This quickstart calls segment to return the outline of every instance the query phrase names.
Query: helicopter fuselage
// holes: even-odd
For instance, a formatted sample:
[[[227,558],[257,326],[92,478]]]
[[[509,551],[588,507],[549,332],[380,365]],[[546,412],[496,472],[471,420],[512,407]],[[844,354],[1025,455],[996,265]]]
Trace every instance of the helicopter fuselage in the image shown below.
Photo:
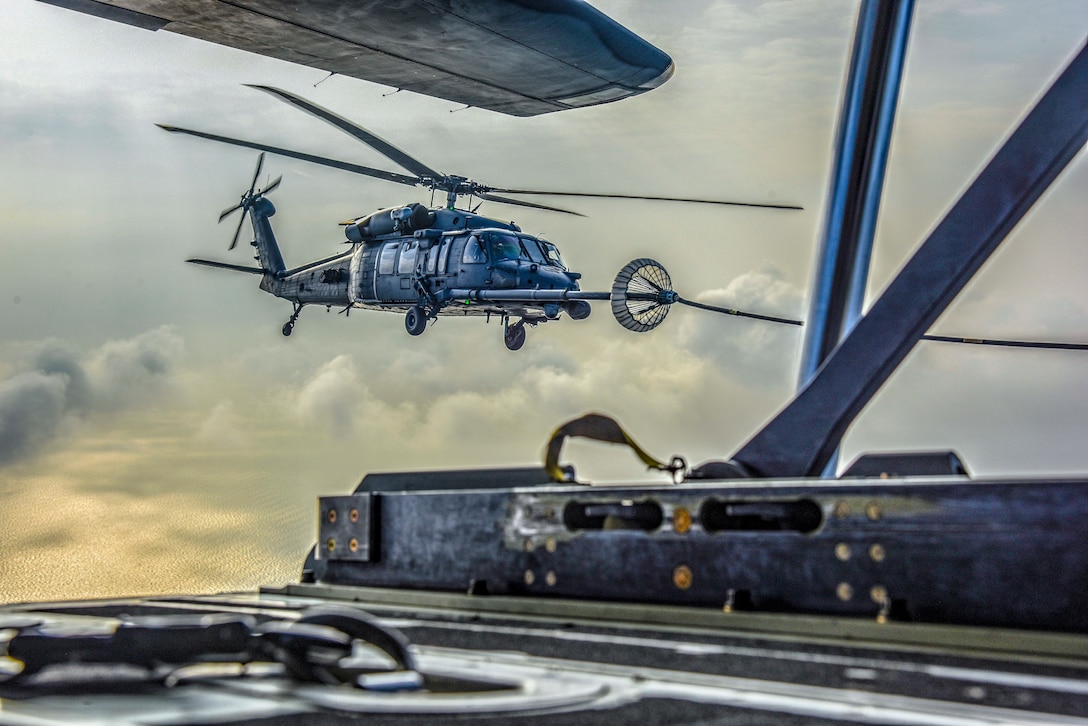
[[[518,226],[457,209],[428,209],[419,204],[384,209],[344,225],[350,251],[292,269],[285,269],[268,220],[276,211],[269,199],[259,198],[251,207],[257,257],[263,273],[260,289],[293,302],[298,310],[306,304],[405,312],[415,307],[426,320],[439,316],[498,316],[505,322],[512,317],[520,318],[517,324],[535,324],[559,318],[564,311],[577,320],[587,317],[591,308],[586,301],[567,297],[579,290],[580,274],[567,270],[554,243],[522,232]]]

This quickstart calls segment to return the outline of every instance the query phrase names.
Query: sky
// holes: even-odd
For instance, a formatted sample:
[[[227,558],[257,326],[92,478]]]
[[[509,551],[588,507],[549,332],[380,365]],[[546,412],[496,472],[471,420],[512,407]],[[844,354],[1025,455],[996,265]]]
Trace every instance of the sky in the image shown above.
[[[165,133],[155,123],[186,126],[399,171],[391,163],[318,121],[242,84],[268,84],[290,90],[361,124],[435,168],[497,185],[795,203],[806,209],[792,212],[598,200],[563,201],[586,218],[490,204],[480,210],[554,241],[588,289],[606,290],[625,262],[644,255],[661,261],[684,297],[775,315],[804,317],[827,186],[832,140],[856,7],[854,2],[680,0],[664,14],[653,0],[601,0],[592,3],[672,56],[676,75],[659,89],[621,102],[524,120],[345,78],[163,32],[151,33],[27,0],[5,0],[0,37],[0,601],[242,589],[294,581],[315,535],[316,497],[350,492],[367,471],[535,464],[555,427],[590,410],[610,413],[658,459],[682,454],[691,464],[731,455],[790,398],[795,387],[801,337],[798,330],[676,307],[659,329],[642,335],[625,331],[601,305],[588,320],[540,325],[517,354],[504,349],[498,324],[444,318],[416,339],[406,335],[400,314],[305,309],[290,339],[279,334],[291,305],[258,291],[255,278],[184,264],[191,255],[247,265],[246,244],[228,253],[233,226],[215,220],[249,185],[256,153]],[[1088,10],[1081,0],[918,0],[870,278],[870,298],[879,293],[1088,34]],[[976,476],[1072,475],[1088,471],[1088,374],[1082,353],[1011,350],[923,342],[856,421],[843,445],[845,463],[864,451],[955,449]],[[932,330],[947,335],[1088,342],[1087,164],[1083,150]],[[345,250],[337,221],[393,204],[430,200],[420,191],[270,156],[265,173],[282,176],[273,224],[289,267]],[[573,442],[563,452],[582,478],[596,482],[661,480],[621,448]]]

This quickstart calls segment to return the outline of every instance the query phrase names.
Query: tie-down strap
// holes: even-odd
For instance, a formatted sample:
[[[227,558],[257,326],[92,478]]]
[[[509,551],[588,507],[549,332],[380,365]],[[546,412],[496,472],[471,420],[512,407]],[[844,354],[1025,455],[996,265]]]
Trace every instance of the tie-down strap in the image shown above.
[[[563,444],[568,437],[579,437],[609,443],[623,444],[629,447],[644,464],[650,469],[669,472],[676,483],[682,480],[687,470],[686,460],[679,456],[673,456],[667,464],[653,457],[634,441],[632,437],[611,417],[595,413],[590,413],[561,425],[551,436],[547,444],[545,460],[545,469],[552,480],[558,482],[574,482],[573,473],[559,465],[559,457]]]

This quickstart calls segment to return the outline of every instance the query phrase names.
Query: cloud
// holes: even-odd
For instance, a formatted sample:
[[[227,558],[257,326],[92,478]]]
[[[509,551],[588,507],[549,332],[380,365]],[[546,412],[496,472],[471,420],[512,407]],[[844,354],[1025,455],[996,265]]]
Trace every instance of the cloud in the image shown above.
[[[802,340],[801,328],[794,326],[722,315],[696,310],[684,310],[678,336],[681,346],[706,359],[718,361],[721,366],[749,382],[764,386],[790,385],[795,374]],[[706,290],[695,297],[697,301],[721,307],[794,319],[800,318],[804,300],[802,291],[785,280],[781,270],[767,263],[761,270],[748,272],[734,279],[723,289]]]
[[[97,408],[107,410],[125,408],[154,397],[165,390],[172,380],[171,376],[183,352],[183,340],[168,326],[163,326],[130,339],[106,343],[93,353],[88,362],[88,369],[94,380],[94,401]]]
[[[320,367],[309,380],[305,382],[294,398],[294,413],[305,422],[319,424],[342,436],[347,436],[354,432],[357,417],[372,399],[366,387],[359,379],[353,359],[346,355],[339,355]]]
[[[32,454],[57,435],[65,415],[69,383],[67,377],[61,374],[49,374],[38,371],[27,371],[0,383],[0,465],[8,464]]]
[[[59,341],[49,340],[40,344],[33,349],[30,368],[47,375],[55,375],[66,379],[65,400],[65,408],[75,410],[85,410],[93,406],[91,383],[77,352]]]
[[[96,414],[115,411],[156,400],[173,383],[172,375],[183,347],[182,339],[165,326],[130,339],[108,342],[84,358],[78,351],[61,341],[47,340],[32,345],[27,352],[23,369],[0,383],[0,466],[33,456],[62,433],[66,426]]]
[[[207,418],[203,421],[198,430],[196,436],[199,441],[223,447],[236,447],[247,443],[248,438],[243,429],[233,401],[224,401],[215,405]]]

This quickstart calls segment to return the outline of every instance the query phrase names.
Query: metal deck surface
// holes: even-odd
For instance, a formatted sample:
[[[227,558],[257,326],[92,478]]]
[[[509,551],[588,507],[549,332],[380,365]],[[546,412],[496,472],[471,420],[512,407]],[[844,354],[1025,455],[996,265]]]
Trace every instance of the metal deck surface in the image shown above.
[[[257,593],[5,606],[0,617],[22,616],[32,612],[59,619],[189,613],[249,614],[260,620],[297,618],[306,607],[334,602],[364,609],[408,637],[426,682],[422,689],[390,693],[290,681],[276,666],[250,666],[248,675],[233,675],[225,664],[189,669],[174,687],[105,671],[91,689],[62,682],[33,689],[0,687],[0,724],[91,723],[458,723],[477,720],[559,724],[636,723],[760,724],[765,723],[1088,724],[1088,637],[1082,635],[874,621],[869,619],[726,612],[717,609],[434,593],[404,590],[314,585],[290,585]]]

